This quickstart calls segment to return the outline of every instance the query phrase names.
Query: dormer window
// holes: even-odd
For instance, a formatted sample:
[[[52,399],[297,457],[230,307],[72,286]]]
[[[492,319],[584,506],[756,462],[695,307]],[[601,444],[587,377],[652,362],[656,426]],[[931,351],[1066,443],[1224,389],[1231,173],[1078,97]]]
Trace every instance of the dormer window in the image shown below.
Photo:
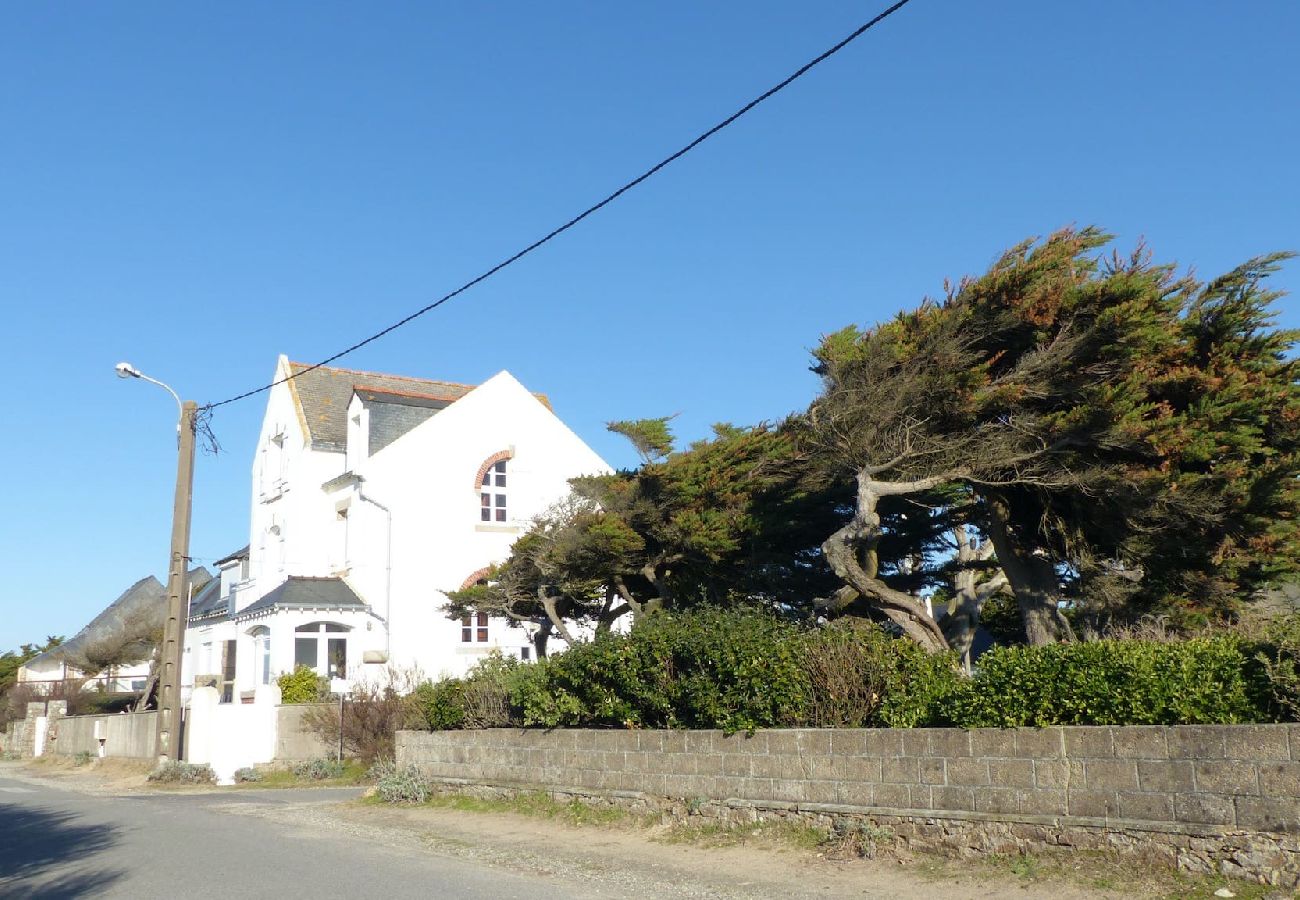
[[[507,460],[502,459],[485,469],[482,479],[480,496],[481,502],[481,522],[504,522],[508,521],[507,508]]]

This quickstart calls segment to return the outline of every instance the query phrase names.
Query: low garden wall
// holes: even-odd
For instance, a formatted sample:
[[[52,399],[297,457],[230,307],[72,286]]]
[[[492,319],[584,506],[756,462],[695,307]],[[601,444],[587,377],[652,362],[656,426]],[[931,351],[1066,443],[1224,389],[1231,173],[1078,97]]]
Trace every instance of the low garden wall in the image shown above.
[[[701,815],[729,821],[791,817],[822,826],[859,822],[888,831],[899,844],[964,853],[1025,851],[1051,845],[1141,854],[1191,872],[1219,872],[1293,887],[1300,880],[1300,725],[1087,727],[1027,729],[796,729],[729,735],[716,731],[486,729],[477,731],[398,732],[397,764],[414,766],[430,779],[456,789],[536,790],[682,815]]]
[[[99,756],[101,744],[96,731],[96,723],[100,723],[98,734],[103,736],[103,755],[109,758],[152,759],[155,754],[157,712],[149,712],[109,715],[62,717],[51,720],[46,737],[44,753],[64,756],[74,756],[81,753]]]
[[[337,751],[336,745],[327,743],[305,724],[304,719],[311,710],[322,709],[332,711],[338,707],[335,703],[282,705],[277,708],[277,732],[274,759],[278,761],[299,761],[334,757]]]

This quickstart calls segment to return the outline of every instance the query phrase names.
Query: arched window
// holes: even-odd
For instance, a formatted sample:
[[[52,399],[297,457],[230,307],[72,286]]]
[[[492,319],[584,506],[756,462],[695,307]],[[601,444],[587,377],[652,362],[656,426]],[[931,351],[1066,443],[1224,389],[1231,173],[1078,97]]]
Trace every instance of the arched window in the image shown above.
[[[269,684],[271,679],[271,655],[270,630],[265,626],[256,626],[248,631],[254,643],[255,680],[257,684]]]
[[[481,485],[481,522],[507,522],[507,460],[499,460],[483,474]]]
[[[347,639],[344,635],[351,628],[334,622],[314,622],[295,628],[295,666],[305,666],[328,678],[346,678],[347,666]]]

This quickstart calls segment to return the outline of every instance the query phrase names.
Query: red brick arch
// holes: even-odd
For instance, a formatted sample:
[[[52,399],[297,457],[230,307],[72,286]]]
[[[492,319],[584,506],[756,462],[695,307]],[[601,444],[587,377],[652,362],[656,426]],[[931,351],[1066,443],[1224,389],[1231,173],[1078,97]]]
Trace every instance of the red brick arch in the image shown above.
[[[474,585],[486,577],[490,570],[490,567],[483,567],[474,572],[465,579],[460,586],[460,590],[464,590]]]
[[[514,454],[512,450],[503,450],[488,457],[479,468],[476,475],[473,489],[476,494],[481,491],[483,478],[490,468],[500,461],[512,459]]]

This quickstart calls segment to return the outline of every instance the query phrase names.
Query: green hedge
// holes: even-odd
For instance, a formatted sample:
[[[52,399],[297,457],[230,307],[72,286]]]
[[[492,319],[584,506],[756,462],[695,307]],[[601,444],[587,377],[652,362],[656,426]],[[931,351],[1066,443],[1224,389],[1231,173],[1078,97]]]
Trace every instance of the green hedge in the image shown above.
[[[974,678],[965,677],[952,654],[927,654],[910,641],[893,637],[871,623],[845,622],[808,629],[757,611],[703,610],[687,614],[650,616],[626,635],[605,635],[533,665],[493,658],[465,678],[423,685],[416,696],[429,728],[440,729],[512,726],[719,729],[731,732],[768,727],[993,727],[1124,724],[1215,724],[1295,720],[1297,643],[1280,639],[1253,644],[1228,636],[1174,642],[1118,641],[996,648],[981,657]]]

